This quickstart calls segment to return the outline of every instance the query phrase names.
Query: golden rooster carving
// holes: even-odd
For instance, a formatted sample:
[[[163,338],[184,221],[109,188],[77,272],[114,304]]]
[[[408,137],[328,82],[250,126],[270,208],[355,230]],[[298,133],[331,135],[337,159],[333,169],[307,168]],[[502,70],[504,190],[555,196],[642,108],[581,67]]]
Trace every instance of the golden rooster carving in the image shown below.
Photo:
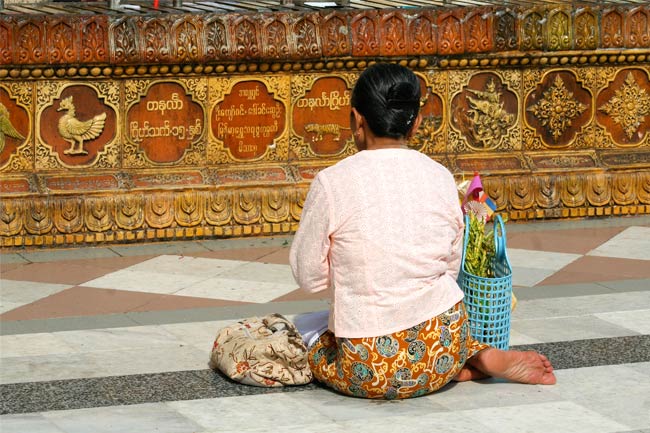
[[[0,152],[4,151],[5,143],[5,135],[17,139],[24,140],[24,138],[15,128],[12,124],[10,120],[10,114],[7,108],[0,102]]]
[[[61,136],[73,145],[63,152],[68,155],[86,155],[88,152],[82,148],[84,140],[91,140],[96,138],[103,132],[106,117],[106,113],[101,113],[86,121],[80,121],[75,116],[75,107],[71,96],[62,100],[57,111],[68,110],[59,120],[58,125],[58,130]]]

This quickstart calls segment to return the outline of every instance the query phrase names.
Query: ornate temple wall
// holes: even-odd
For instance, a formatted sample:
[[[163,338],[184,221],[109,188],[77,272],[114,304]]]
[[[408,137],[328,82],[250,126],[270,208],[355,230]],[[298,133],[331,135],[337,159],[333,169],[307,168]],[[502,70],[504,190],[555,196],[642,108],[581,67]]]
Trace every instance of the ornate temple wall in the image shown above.
[[[414,69],[422,83],[424,124],[410,144],[448,167],[460,179],[480,171],[487,191],[510,220],[582,217],[650,213],[650,6],[508,8],[504,7],[299,11],[268,13],[179,13],[162,10],[120,14],[67,12],[72,5],[47,6],[64,13],[0,13],[0,246],[51,246],[290,233],[297,228],[310,179],[320,170],[355,152],[349,126],[350,91],[359,73],[374,60],[397,61]]]

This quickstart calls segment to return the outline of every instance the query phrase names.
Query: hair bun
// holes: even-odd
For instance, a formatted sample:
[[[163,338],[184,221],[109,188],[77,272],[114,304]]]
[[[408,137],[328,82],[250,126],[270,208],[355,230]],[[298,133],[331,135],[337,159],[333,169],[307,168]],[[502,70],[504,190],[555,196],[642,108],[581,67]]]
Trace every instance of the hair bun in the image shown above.
[[[400,82],[391,86],[387,94],[387,108],[407,108],[415,104],[419,104],[419,100],[418,89],[415,89],[411,83],[407,82]]]

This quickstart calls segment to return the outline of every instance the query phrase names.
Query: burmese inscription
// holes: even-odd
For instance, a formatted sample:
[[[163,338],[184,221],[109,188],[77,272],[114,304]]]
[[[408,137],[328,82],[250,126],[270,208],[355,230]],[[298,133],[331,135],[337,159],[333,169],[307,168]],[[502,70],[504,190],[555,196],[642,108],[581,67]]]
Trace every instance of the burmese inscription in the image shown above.
[[[131,106],[127,113],[127,136],[130,141],[138,146],[146,155],[149,160],[156,163],[171,163],[180,160],[187,150],[202,137],[204,129],[204,113],[201,105],[194,101],[180,84],[169,82],[153,84],[148,90],[145,96]]]
[[[264,155],[268,147],[275,147],[275,140],[281,135],[285,128],[286,118],[286,108],[280,101],[276,101],[263,82],[253,80],[240,82],[234,85],[230,92],[226,94],[223,100],[215,105],[211,115],[212,122],[211,127],[214,136],[224,144],[234,158],[242,160],[256,159]]]

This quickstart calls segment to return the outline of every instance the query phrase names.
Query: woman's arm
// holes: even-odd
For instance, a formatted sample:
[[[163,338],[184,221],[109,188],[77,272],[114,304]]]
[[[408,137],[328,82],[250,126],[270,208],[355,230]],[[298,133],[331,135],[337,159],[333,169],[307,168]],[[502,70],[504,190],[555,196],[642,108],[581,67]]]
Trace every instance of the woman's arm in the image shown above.
[[[311,293],[327,289],[330,285],[330,268],[328,256],[330,245],[330,210],[326,188],[318,175],[312,183],[303,207],[299,228],[294,238],[290,252],[290,264],[294,277],[301,288]]]

